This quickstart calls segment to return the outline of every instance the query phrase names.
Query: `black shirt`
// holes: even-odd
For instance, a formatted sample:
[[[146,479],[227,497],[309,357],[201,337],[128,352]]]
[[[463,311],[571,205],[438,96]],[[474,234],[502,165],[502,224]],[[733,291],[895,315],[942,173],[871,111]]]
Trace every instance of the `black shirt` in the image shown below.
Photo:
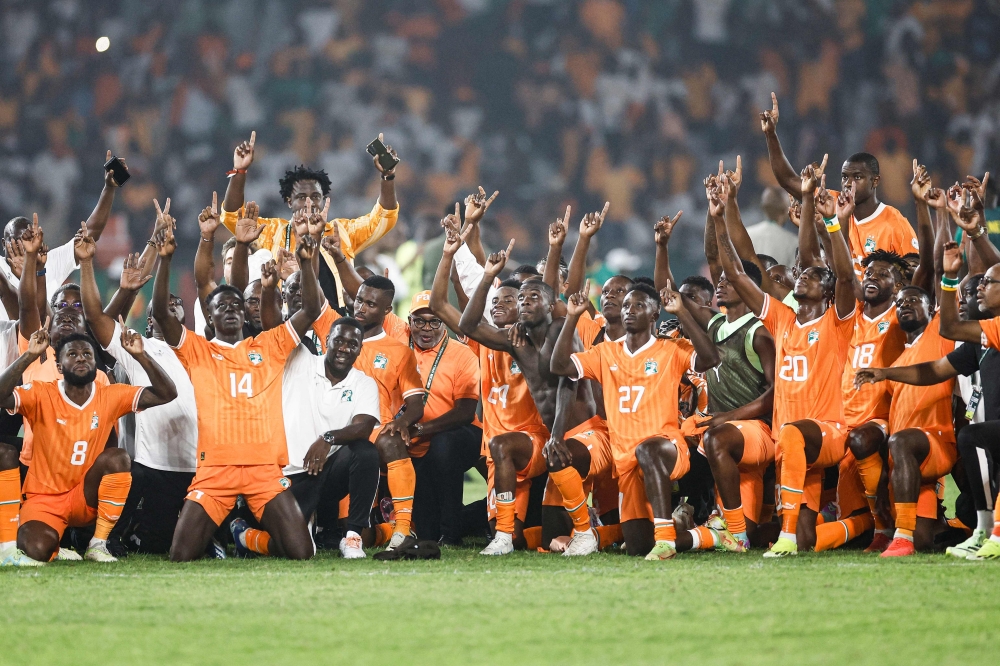
[[[960,375],[970,376],[976,372],[980,372],[984,420],[1000,420],[1000,352],[991,348],[984,348],[978,344],[965,342],[954,351],[947,355],[947,359]]]

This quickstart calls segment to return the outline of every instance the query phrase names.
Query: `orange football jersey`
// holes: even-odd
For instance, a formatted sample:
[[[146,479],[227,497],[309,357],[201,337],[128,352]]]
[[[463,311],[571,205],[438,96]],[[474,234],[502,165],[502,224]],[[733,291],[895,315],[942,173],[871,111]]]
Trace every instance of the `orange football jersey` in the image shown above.
[[[774,409],[773,426],[776,433],[784,424],[806,419],[844,423],[844,410],[840,386],[847,357],[847,351],[854,329],[855,313],[841,321],[833,305],[820,317],[808,323],[798,323],[794,310],[766,294],[762,311],[759,317],[773,337],[776,345],[776,364],[774,382]]]
[[[61,382],[31,382],[15,388],[13,393],[15,405],[11,413],[23,414],[26,426],[30,422],[36,438],[33,457],[23,488],[25,494],[57,494],[68,492],[81,482],[99,454],[104,451],[109,435],[120,417],[138,410],[138,401],[143,388],[124,384],[102,385],[94,382],[92,395],[84,405],[78,405],[67,398]]]
[[[63,376],[58,368],[53,348],[51,346],[46,352],[44,364],[40,358],[31,363],[24,372],[21,380],[23,384],[38,382],[56,382],[62,380]],[[30,467],[32,461],[34,433],[30,423],[26,421],[24,425],[23,443],[19,459],[22,464]],[[111,385],[107,376],[103,371],[98,370],[94,383],[104,386]],[[29,342],[19,332],[17,336],[18,344],[18,352],[23,354],[28,348]]]
[[[378,335],[365,339],[354,367],[375,380],[379,390],[381,422],[386,423],[394,419],[406,398],[412,395],[424,393],[424,387],[418,372],[415,358],[408,346],[383,332]],[[378,432],[377,428],[372,435],[373,441]]]
[[[311,333],[315,336],[315,344],[316,348],[320,353],[325,354],[327,347],[327,339],[333,324],[340,316],[326,301],[320,315],[313,324]]]
[[[1000,350],[1000,316],[985,320],[979,322],[982,329],[981,346]]]
[[[483,416],[483,435],[486,442],[496,435],[545,427],[522,373],[515,360],[509,353],[493,350],[470,339],[467,343],[470,350],[478,355],[481,379],[481,389]]]
[[[410,341],[410,326],[406,320],[397,316],[392,311],[386,314],[383,323],[383,330],[391,337],[405,345],[409,345]]]
[[[888,419],[890,398],[884,386],[877,384],[866,384],[857,390],[854,385],[855,371],[865,368],[882,368],[890,366],[903,351],[905,343],[905,335],[899,327],[894,305],[881,315],[873,319],[867,318],[859,304],[854,323],[854,330],[848,349],[848,354],[841,385],[846,423],[849,428],[857,427],[873,419]]]
[[[576,330],[583,344],[584,350],[588,350],[594,346],[594,342],[604,325],[591,317],[586,311],[578,320]]]
[[[577,377],[595,380],[603,385],[605,407],[616,468],[620,474],[632,469],[636,464],[634,452],[637,444],[653,436],[678,437],[678,388],[682,375],[693,368],[696,353],[674,341],[651,337],[647,343],[634,352],[628,351],[627,342],[603,342],[586,351],[573,354],[571,358],[577,370]]]
[[[886,382],[892,401],[889,416],[890,434],[908,428],[915,428],[938,431],[944,441],[955,442],[952,415],[952,398],[955,382],[953,378],[944,382],[929,386],[914,386],[890,381]],[[944,338],[940,334],[940,318],[935,315],[928,324],[923,333],[911,344],[907,344],[905,349],[891,366],[898,367],[936,361],[955,350],[955,342]]]
[[[884,203],[880,203],[875,212],[869,217],[859,220],[852,218],[849,233],[849,243],[855,271],[860,280],[863,273],[862,260],[877,249],[895,252],[901,256],[918,251],[918,242],[914,231],[908,220],[895,208]]]
[[[216,339],[211,341],[183,329],[180,341],[175,350],[178,358],[187,370],[194,387],[198,416],[198,466],[212,466],[277,464],[283,466],[288,463],[287,452],[281,405],[282,377],[286,358],[299,343],[299,337],[290,323],[286,322],[280,326],[232,345]]]

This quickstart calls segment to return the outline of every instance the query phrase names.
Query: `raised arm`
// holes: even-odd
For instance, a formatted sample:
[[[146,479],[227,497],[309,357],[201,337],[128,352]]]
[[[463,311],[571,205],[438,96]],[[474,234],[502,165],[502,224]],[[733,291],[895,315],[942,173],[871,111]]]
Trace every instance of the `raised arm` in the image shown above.
[[[853,262],[842,224],[850,224],[850,218],[853,213],[853,202],[854,188],[852,183],[840,193],[837,203],[837,221],[826,227],[832,248],[831,267],[836,277],[835,292],[835,300],[838,316],[842,319],[848,317],[857,307],[857,296],[861,290],[854,269]],[[804,212],[801,227],[809,226]],[[803,192],[803,206],[804,210],[807,195]],[[828,196],[823,187],[822,192],[824,196]]]
[[[255,138],[255,131],[252,131],[249,141],[244,141],[238,145],[234,151],[233,162],[233,171],[230,176],[225,195],[223,206],[226,211],[234,212],[239,210],[244,202],[244,195],[247,172],[253,161]]]
[[[671,285],[677,285],[670,267],[668,246],[670,238],[675,227],[684,212],[679,210],[674,217],[664,216],[660,218],[654,226],[655,259],[654,264],[654,285],[657,290],[661,290]]]
[[[607,201],[601,211],[585,214],[581,221],[578,240],[568,266],[568,273],[566,293],[571,294],[575,293],[581,289],[586,278],[587,257],[591,240],[601,228],[611,204]],[[566,223],[568,224],[569,209],[567,207],[567,216]]]
[[[93,265],[93,258],[96,252],[96,244],[93,238],[86,233],[86,228],[84,224],[84,230],[74,237],[74,256],[81,269],[81,298],[85,318],[98,343],[105,348],[111,343],[115,327],[115,320],[109,317],[104,313]],[[134,255],[128,255],[125,260],[126,268]]]
[[[245,204],[243,217],[237,221],[234,233],[236,241],[233,253],[230,276],[231,285],[243,292],[249,284],[249,261],[250,245],[257,240],[266,225],[262,224],[258,225],[259,207],[254,201]]]
[[[342,250],[339,230],[339,226],[335,225],[333,233],[322,238],[322,248],[327,251],[333,259],[344,290],[352,296],[356,296],[362,284],[363,280],[357,272],[351,262],[347,260]]]
[[[718,365],[721,359],[718,348],[708,335],[704,327],[700,326],[683,303],[683,299],[680,293],[670,288],[665,288],[660,292],[663,305],[665,311],[676,316],[695,349],[696,356],[694,370],[698,372],[703,372]]]
[[[119,322],[121,326],[121,345],[124,350],[131,355],[147,374],[151,385],[144,388],[138,402],[139,409],[146,409],[164,404],[174,400],[177,396],[175,384],[163,368],[144,351],[144,340],[139,333],[131,329],[127,328],[123,319],[119,317]]]
[[[435,274],[430,296],[430,308],[445,324],[450,329],[456,332],[460,330],[459,324],[462,313],[448,302],[448,291],[455,253],[471,232],[471,228],[468,224],[463,231],[459,232],[461,221],[455,216],[450,215],[444,221],[446,232],[446,237],[441,258]]]
[[[553,374],[574,379],[579,379],[576,367],[570,356],[576,351],[576,329],[580,317],[587,309],[589,302],[588,294],[590,285],[588,280],[582,291],[576,292],[569,296],[567,306],[567,313],[561,330],[553,346],[550,362],[550,369]]]
[[[571,207],[567,206],[564,218],[557,218],[555,222],[549,225],[548,232],[548,250],[545,262],[545,268],[543,272],[543,281],[551,287],[556,294],[560,294],[562,287],[560,276],[559,265],[562,258],[562,251],[566,237]]]
[[[395,170],[399,163],[391,169],[385,170],[379,162],[378,157],[373,157],[373,162],[375,167],[380,174],[380,196],[378,202],[383,209],[392,210],[398,207],[394,186]],[[398,156],[390,145],[384,144],[388,153],[398,161]],[[380,141],[384,142],[383,134],[381,132],[378,136]]]
[[[194,274],[198,297],[195,307],[200,307],[208,320],[208,315],[205,306],[204,300],[217,286],[215,279],[215,266],[214,262],[215,234],[220,222],[220,218],[217,203],[217,193],[213,191],[213,198],[212,205],[203,209],[199,215],[198,220],[200,232],[200,238],[195,257],[194,268]],[[240,206],[242,206],[242,189],[240,195]]]
[[[481,222],[487,210],[500,192],[496,191],[487,198],[485,190],[480,186],[477,193],[468,195],[465,200],[465,224],[462,228],[463,233],[468,228],[469,234],[466,240],[466,245],[473,255],[480,266],[486,265],[486,253],[481,241]]]
[[[282,297],[278,288],[278,281],[277,266],[273,260],[269,260],[261,266],[261,283],[262,289],[260,311],[261,329],[266,331],[276,327],[282,323]]]
[[[956,377],[958,373],[946,356],[936,360],[908,366],[884,368],[867,368],[856,371],[854,381],[855,388],[859,388],[865,384],[873,384],[888,380],[910,385],[925,386],[937,384]]]
[[[816,229],[813,223],[815,212],[815,201],[814,194],[819,182],[812,165],[808,165],[803,169],[800,184],[800,196],[802,203],[802,214],[798,232],[799,250],[799,263],[802,268],[821,266],[826,265],[822,257],[820,240]]]
[[[299,259],[302,302],[302,307],[288,320],[300,338],[304,337],[320,314],[322,307],[318,297],[320,290],[315,267],[314,258],[319,252],[319,243],[311,236],[307,235],[298,239],[298,243],[296,253]]]
[[[1000,262],[1000,253],[990,241],[984,219],[984,207],[982,201],[974,190],[959,187],[955,197],[948,196],[948,211],[955,223],[964,230],[974,249],[978,260],[977,264],[973,269],[973,257],[969,257],[970,272],[982,273]],[[962,196],[966,192],[971,200],[971,205],[965,205],[962,201]]]
[[[962,267],[962,259],[959,245],[951,240],[945,247],[943,261],[944,276],[942,280],[942,285],[940,301],[940,332],[943,337],[952,340],[977,343],[981,343],[983,331],[979,321],[974,320],[960,321],[957,304],[957,294],[958,274]],[[949,289],[943,287],[945,278],[956,286]]]
[[[711,214],[706,214],[706,219],[704,235],[704,250],[706,259],[713,284],[717,285],[723,271],[719,257],[719,252],[717,238],[717,233],[715,227],[715,219]]]
[[[776,94],[771,92],[772,106],[771,111],[765,110],[760,113],[760,118],[762,130],[765,136],[771,169],[779,185],[787,192],[796,199],[800,199],[801,195],[799,174],[795,170],[785,156],[776,132],[779,116],[779,108]]]
[[[19,285],[19,328],[23,336],[38,329],[40,324],[40,314],[37,299],[37,282],[36,278],[38,253],[43,244],[43,232],[38,223],[37,214],[33,214],[32,225],[22,232],[21,243],[24,250],[24,262],[22,270],[22,278]]]
[[[95,241],[99,239],[109,219],[116,191],[121,186],[114,180],[112,171],[105,171],[104,185],[97,204],[86,222],[91,235]],[[106,154],[106,161],[111,160],[112,154],[109,149]],[[128,170],[124,159],[121,159],[122,165]]]
[[[507,249],[490,255],[484,268],[484,275],[473,294],[467,307],[460,318],[459,327],[461,333],[492,349],[503,351],[511,351],[512,347],[506,333],[499,330],[483,321],[483,315],[485,311],[487,294],[494,279],[504,269],[514,245],[514,239],[511,239]]]
[[[930,215],[930,208],[927,202],[927,196],[932,186],[930,177],[925,166],[918,163],[917,159],[913,158],[913,177],[911,181],[911,192],[913,196],[916,210],[917,227],[916,232],[919,245],[919,263],[914,272],[911,284],[919,287],[930,293],[934,293],[935,274],[934,259],[935,231]]]
[[[15,401],[13,395],[14,388],[21,384],[23,372],[49,347],[48,322],[46,322],[46,326],[33,332],[29,338],[27,350],[22,354],[8,367],[0,375],[0,407],[9,410],[15,408]]]
[[[164,339],[169,345],[176,347],[180,342],[183,330],[183,325],[169,313],[170,275],[170,266],[176,247],[173,225],[166,228],[157,242],[157,249],[160,260],[154,281],[152,304],[152,315],[163,334]]]
[[[720,198],[721,190],[725,186],[721,185],[713,190],[712,197],[709,204],[709,214],[714,217],[717,234],[720,262],[727,279],[740,296],[741,299],[758,317],[763,308],[765,292],[744,272],[741,258],[738,254],[731,239],[728,228],[728,221],[724,220],[725,210],[725,205]],[[762,271],[762,275],[766,276],[766,272]]]

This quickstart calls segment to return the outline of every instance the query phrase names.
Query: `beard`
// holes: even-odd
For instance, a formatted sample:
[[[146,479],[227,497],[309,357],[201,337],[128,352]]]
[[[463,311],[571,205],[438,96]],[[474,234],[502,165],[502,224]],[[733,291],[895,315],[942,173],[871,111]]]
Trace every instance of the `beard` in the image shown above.
[[[84,375],[76,375],[72,373],[64,373],[64,380],[69,384],[73,386],[85,386],[95,381],[97,372],[96,366]]]
[[[899,321],[900,329],[907,333],[911,333],[916,331],[925,326],[927,322],[914,319],[911,320]]]

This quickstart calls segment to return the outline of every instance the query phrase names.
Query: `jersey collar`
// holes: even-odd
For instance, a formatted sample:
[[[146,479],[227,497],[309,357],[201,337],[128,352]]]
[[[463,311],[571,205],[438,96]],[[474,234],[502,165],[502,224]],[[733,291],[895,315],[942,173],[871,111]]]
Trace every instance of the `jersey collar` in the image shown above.
[[[855,224],[860,226],[869,222],[873,220],[881,214],[884,210],[886,206],[885,206],[884,202],[880,202],[874,212],[869,216],[863,219],[859,220],[855,220]]]
[[[96,393],[97,388],[96,383],[92,383],[92,390],[90,395],[86,401],[81,405],[76,404],[75,402],[68,398],[64,390],[64,380],[59,380],[58,385],[59,393],[68,405],[81,411],[83,411],[92,401]]]
[[[623,336],[622,340],[622,348],[625,354],[633,358],[636,356],[652,347],[657,338],[651,335],[650,339],[641,347],[634,352],[629,351],[627,342]]]
[[[382,332],[374,336],[364,339],[365,342],[372,342],[380,340],[386,337],[387,335],[383,327]]]

